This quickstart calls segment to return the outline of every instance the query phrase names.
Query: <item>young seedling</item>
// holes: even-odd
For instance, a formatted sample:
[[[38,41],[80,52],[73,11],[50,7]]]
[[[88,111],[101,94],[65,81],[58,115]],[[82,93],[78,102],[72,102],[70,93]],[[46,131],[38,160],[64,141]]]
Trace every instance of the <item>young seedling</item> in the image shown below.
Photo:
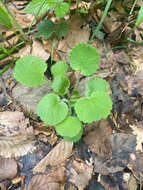
[[[86,87],[86,91],[85,96],[81,97],[81,95],[77,88],[77,82],[74,89],[70,89],[70,81],[66,74],[68,70],[68,64],[63,61],[59,61],[51,67],[51,72],[53,76],[52,86],[53,92],[45,95],[39,102],[37,108],[37,113],[40,117],[45,123],[55,127],[57,134],[61,135],[64,139],[75,142],[79,140],[83,133],[83,129],[84,123],[91,123],[107,117],[110,113],[112,109],[112,101],[108,93],[107,94],[108,88],[107,82],[104,79],[91,77],[87,82]],[[44,73],[47,69],[47,65],[41,58],[37,57],[30,56],[26,56],[19,59],[16,63],[14,73],[14,77],[20,82],[25,85],[34,86],[42,85],[45,81],[45,77]],[[80,73],[85,76],[91,76],[95,73],[98,68],[100,62],[100,58],[97,50],[90,45],[83,43],[79,43],[73,47],[69,55],[69,64],[72,70],[75,71],[80,70]]]

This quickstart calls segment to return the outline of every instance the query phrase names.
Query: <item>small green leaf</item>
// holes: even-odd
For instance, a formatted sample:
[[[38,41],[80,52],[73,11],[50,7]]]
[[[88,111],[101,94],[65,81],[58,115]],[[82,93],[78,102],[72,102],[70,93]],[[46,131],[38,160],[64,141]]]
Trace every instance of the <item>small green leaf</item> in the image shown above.
[[[66,16],[67,12],[68,14],[69,8],[69,4],[65,2],[63,3],[61,3],[57,4],[56,8],[55,9],[55,15],[60,18],[64,18],[62,17]]]
[[[35,56],[24,56],[24,57],[19,59],[16,63],[14,71],[14,76],[16,80],[25,85],[30,86],[38,86],[43,85],[45,81],[44,72],[45,72],[47,68],[47,64],[40,58]]]
[[[11,23],[8,15],[2,7],[0,5],[0,24],[4,25],[8,28],[12,28],[12,24]]]
[[[39,15],[44,13],[50,9],[54,8],[56,5],[56,3],[62,2],[64,0],[32,0],[26,7],[24,10],[29,13],[36,14],[34,15]]]
[[[61,21],[58,25],[56,32],[56,34],[59,40],[60,39],[61,39],[67,35],[68,29],[68,25],[65,21]]]
[[[106,81],[107,80],[105,80],[101,78],[92,78],[88,80],[86,86],[86,95],[89,96],[94,92],[98,91],[102,91],[107,92],[108,90],[108,85]]]
[[[43,120],[46,124],[52,125],[55,125],[63,121],[66,117],[68,113],[68,106],[63,102],[61,102],[59,96],[53,93],[48,93],[50,94],[45,95],[40,101],[38,104],[37,109],[37,113],[40,117],[42,121]]]
[[[79,140],[79,139],[81,136],[83,131],[83,127],[81,123],[78,119],[78,118],[70,116],[68,116],[64,121],[57,125],[56,126],[56,130],[58,134],[64,137],[65,137],[65,139],[73,141],[73,140],[75,141]]]
[[[67,66],[66,62],[62,61],[58,61],[57,63],[56,61],[56,65],[55,63],[51,68],[51,72],[54,77],[61,75],[61,76],[64,75],[66,74],[64,73],[66,73],[68,69],[68,64]]]
[[[110,114],[112,107],[112,101],[110,97],[106,92],[102,91],[95,91],[97,92],[92,93],[91,97],[83,97],[78,100],[77,101],[75,104],[75,111],[79,119],[84,122],[91,123],[94,121],[97,121],[103,118],[105,118]]]
[[[78,44],[72,48],[72,52],[71,50],[69,57],[70,65],[71,66],[73,70],[81,70],[81,73],[86,76],[87,76],[91,75],[95,73],[98,67],[100,62],[100,58],[99,54],[96,49],[97,48],[92,47],[92,46],[85,43],[80,43]]]
[[[38,30],[37,28],[38,31],[35,35],[35,37],[39,37],[40,36],[44,38],[42,39],[49,39],[52,35],[55,29],[55,24],[50,20],[46,19],[44,20],[40,23],[38,25]]]
[[[136,27],[140,25],[141,22],[143,22],[143,4],[140,8],[140,10],[139,10],[136,22],[135,27],[136,25]]]
[[[66,94],[68,89],[70,85],[69,79],[67,77],[63,76],[59,75],[61,76],[57,76],[55,77],[53,82],[52,85],[53,90],[58,94],[62,96]]]

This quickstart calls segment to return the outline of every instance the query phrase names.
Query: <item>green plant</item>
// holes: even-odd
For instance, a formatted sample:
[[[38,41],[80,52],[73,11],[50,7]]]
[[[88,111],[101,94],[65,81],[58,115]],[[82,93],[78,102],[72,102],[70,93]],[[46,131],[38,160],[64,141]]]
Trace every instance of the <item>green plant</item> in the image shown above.
[[[56,10],[55,11],[55,15],[60,18],[64,17],[68,12],[69,10],[69,3],[63,2],[63,0],[43,0],[45,1],[41,0],[32,0],[27,6],[25,9],[26,12],[31,13],[37,16],[38,15],[42,14],[52,9]]]
[[[68,64],[62,60],[51,66],[51,72],[53,76],[52,86],[53,92],[45,95],[38,104],[37,109],[37,113],[40,117],[45,123],[50,125],[54,125],[57,133],[67,140],[76,142],[80,139],[83,133],[83,123],[91,123],[107,117],[110,113],[112,108],[112,101],[110,97],[107,92],[108,91],[108,87],[107,83],[104,79],[91,77],[87,82],[86,87],[86,92],[83,98],[77,88],[79,84],[79,79],[77,80],[74,88],[70,88],[70,82],[66,74],[68,70]],[[25,85],[34,86],[42,85],[46,79],[44,72],[46,71],[47,67],[46,63],[38,57],[29,56],[25,56],[17,61],[15,67],[14,73],[14,77],[20,82]],[[96,71],[98,67],[100,62],[100,58],[97,50],[90,45],[84,43],[80,43],[73,47],[69,55],[69,62],[70,66],[73,71],[80,70],[80,73],[85,76],[92,76]]]

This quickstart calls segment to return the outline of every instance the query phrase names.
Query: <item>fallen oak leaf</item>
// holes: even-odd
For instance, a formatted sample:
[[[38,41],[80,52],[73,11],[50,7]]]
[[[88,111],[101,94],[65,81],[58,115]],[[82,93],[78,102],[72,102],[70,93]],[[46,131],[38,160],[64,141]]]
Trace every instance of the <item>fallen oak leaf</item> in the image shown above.
[[[47,155],[48,156],[46,156],[34,167],[33,172],[35,174],[41,172],[41,173],[45,172],[46,168],[47,165],[54,166],[55,166],[63,162],[64,161],[71,155],[73,146],[73,142],[70,142],[68,141],[63,140],[53,148]]]

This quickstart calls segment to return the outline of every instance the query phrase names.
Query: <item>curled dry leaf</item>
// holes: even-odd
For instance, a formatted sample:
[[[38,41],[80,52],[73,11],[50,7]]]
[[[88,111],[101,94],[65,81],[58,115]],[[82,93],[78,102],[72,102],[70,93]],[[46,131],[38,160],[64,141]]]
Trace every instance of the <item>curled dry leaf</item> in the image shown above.
[[[13,136],[9,137],[3,136],[0,137],[0,155],[6,158],[14,157],[18,157],[22,156],[35,149],[34,145],[35,143],[35,137],[31,135],[32,136],[17,135],[19,136]]]
[[[17,164],[15,160],[10,158],[0,158],[0,180],[9,178],[11,179],[16,176],[17,172]]]
[[[28,184],[27,190],[60,190],[60,187],[58,183],[53,181],[55,180],[47,175],[35,175],[35,177],[34,175],[30,181],[29,186]]]
[[[6,112],[1,112],[0,115],[0,134],[6,136],[24,135],[33,135],[33,127],[29,125],[29,119],[25,119],[25,118],[22,112],[14,111],[16,112],[4,111]]]
[[[99,156],[104,157],[108,157],[108,159],[111,155],[111,150],[109,142],[108,143],[107,139],[111,134],[112,136],[112,129],[107,119],[104,119],[100,121],[98,126],[95,126],[94,130],[88,133],[84,138],[85,143],[87,144],[90,150],[91,151],[98,154]],[[94,123],[93,124],[94,126]],[[87,127],[88,129],[88,126]]]
[[[69,181],[76,185],[78,188],[78,190],[82,190],[87,186],[89,181],[92,176],[93,169],[92,167],[85,164],[81,162],[76,161],[74,160],[71,165],[70,172],[69,170],[70,174],[69,177]]]
[[[34,167],[33,171],[34,175],[36,173],[42,172],[45,172],[46,168],[47,165],[54,166],[55,166],[63,162],[64,161],[71,155],[73,146],[73,142],[69,142],[69,141],[62,140],[60,143],[55,146],[56,147],[52,149],[47,155],[48,156],[46,156]]]

